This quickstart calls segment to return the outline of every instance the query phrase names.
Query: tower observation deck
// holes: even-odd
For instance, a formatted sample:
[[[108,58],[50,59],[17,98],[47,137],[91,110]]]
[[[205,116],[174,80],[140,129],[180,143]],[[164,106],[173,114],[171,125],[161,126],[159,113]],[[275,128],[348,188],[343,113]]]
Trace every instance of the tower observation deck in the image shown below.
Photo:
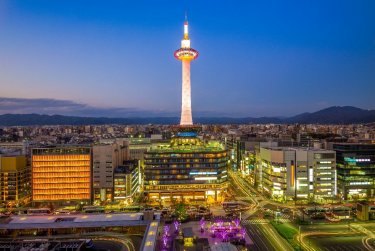
[[[181,48],[177,49],[174,53],[175,58],[182,61],[182,98],[181,115],[180,126],[192,126],[193,124],[192,118],[191,99],[191,92],[190,69],[190,62],[198,57],[199,54],[198,51],[190,47],[190,41],[188,31],[188,21],[185,21],[184,26],[184,36],[181,42]]]

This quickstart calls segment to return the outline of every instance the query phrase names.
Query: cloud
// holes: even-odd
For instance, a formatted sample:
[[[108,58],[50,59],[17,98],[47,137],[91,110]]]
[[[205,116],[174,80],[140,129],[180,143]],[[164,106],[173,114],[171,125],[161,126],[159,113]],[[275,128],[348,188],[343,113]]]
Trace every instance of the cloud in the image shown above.
[[[138,117],[161,116],[177,116],[178,112],[158,111],[151,111],[134,108],[124,108],[112,107],[110,108],[96,107],[67,100],[47,99],[36,99],[14,98],[10,98],[0,97],[0,114],[4,114],[8,113],[15,114],[28,114],[32,113],[54,115],[54,114],[74,116],[99,117],[101,116],[106,117]]]

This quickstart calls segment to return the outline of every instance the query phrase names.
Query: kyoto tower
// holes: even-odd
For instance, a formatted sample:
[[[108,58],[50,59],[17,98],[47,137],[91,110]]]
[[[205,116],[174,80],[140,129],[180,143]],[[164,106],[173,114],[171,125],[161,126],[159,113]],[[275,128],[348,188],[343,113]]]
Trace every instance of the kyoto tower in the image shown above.
[[[187,19],[184,23],[184,36],[181,42],[181,48],[175,51],[174,54],[175,58],[182,61],[182,100],[181,115],[180,126],[189,126],[193,125],[192,117],[191,100],[191,94],[190,71],[190,62],[198,57],[199,53],[194,49],[190,47],[190,41],[188,33],[188,22]]]

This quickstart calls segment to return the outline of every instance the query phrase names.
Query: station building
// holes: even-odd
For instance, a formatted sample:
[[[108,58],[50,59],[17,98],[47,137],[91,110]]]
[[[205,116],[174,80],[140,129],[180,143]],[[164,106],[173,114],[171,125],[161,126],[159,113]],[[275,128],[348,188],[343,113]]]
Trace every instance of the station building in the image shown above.
[[[228,160],[228,153],[224,146],[219,141],[204,141],[199,138],[192,128],[186,127],[179,127],[175,135],[172,139],[169,144],[160,144],[152,147],[145,153],[145,167],[144,190],[150,201],[155,201],[170,202],[174,200],[179,201],[185,200],[190,202],[195,201],[212,202],[217,201],[221,201],[228,186],[227,176]]]

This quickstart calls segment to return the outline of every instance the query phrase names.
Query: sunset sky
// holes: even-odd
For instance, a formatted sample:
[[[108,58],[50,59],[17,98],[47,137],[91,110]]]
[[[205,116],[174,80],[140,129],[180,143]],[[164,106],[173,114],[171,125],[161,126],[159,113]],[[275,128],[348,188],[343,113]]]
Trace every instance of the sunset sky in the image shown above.
[[[311,112],[334,105],[349,105],[367,109],[375,109],[375,0],[347,1],[343,0],[331,1],[136,1],[95,1],[69,0],[65,1],[37,0],[0,0],[0,113],[23,113],[32,112],[52,114],[75,114],[84,106],[82,113],[97,109],[90,115],[117,116],[144,115],[151,116],[179,114],[181,99],[181,63],[173,57],[173,53],[181,44],[185,11],[188,15],[192,47],[200,52],[200,57],[191,65],[192,106],[194,115],[221,116],[289,116],[304,112]]]

